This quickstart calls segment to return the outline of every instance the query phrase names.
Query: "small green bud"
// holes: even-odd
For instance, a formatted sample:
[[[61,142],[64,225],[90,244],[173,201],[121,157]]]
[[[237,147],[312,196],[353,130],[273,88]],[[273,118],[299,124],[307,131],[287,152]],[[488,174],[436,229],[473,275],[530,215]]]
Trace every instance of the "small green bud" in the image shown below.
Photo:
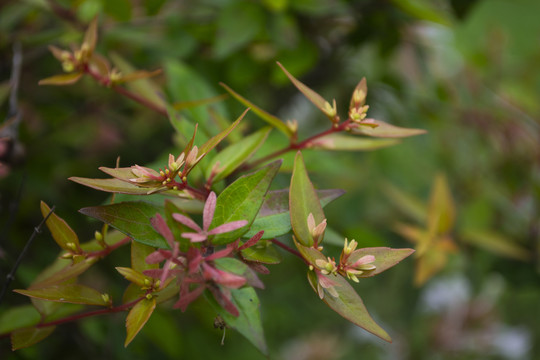
[[[153,295],[151,294],[146,294],[146,298],[147,300],[151,300],[153,297]]]
[[[103,241],[103,236],[100,232],[96,230],[94,234],[95,239],[99,242]]]
[[[110,294],[105,293],[101,294],[101,296],[102,300],[106,303],[110,303],[110,299],[111,300],[109,295]]]

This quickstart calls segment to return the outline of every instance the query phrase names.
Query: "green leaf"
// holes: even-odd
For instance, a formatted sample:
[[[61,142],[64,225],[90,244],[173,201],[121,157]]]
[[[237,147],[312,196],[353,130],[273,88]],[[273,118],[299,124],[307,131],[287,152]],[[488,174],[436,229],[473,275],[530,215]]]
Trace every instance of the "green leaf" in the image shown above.
[[[62,74],[43,79],[38,82],[39,85],[70,85],[76,83],[83,75],[83,73],[68,73],[66,74]]]
[[[150,285],[152,281],[153,280],[149,277],[144,275],[143,273],[138,271],[131,268],[123,267],[116,267],[116,269],[124,278],[140,287],[146,287]]]
[[[131,4],[129,0],[109,0],[104,2],[104,9],[106,14],[110,15],[118,21],[123,22],[129,21],[132,16],[132,9]]]
[[[46,224],[50,231],[54,239],[59,246],[63,249],[69,251],[75,251],[79,249],[79,240],[76,234],[66,222],[54,213],[52,213],[47,220]],[[41,211],[44,218],[50,213],[50,209],[46,203],[42,201],[41,204]]]
[[[387,123],[383,121],[371,119],[367,119],[363,121],[367,125],[361,125],[351,130],[351,133],[356,134],[361,134],[374,137],[389,138],[400,138],[424,134],[428,131],[421,129],[405,128],[392,125]]]
[[[362,248],[353,252],[349,258],[349,263],[353,263],[365,255],[372,255],[376,258],[372,264],[377,267],[371,271],[366,271],[362,274],[356,277],[371,277],[380,273],[394,266],[401,261],[412,254],[415,250],[406,248],[402,249],[394,249],[386,247],[372,247],[370,248]]]
[[[465,229],[460,234],[463,241],[502,256],[524,261],[530,260],[532,255],[530,251],[518,244],[513,240],[493,231],[487,230]]]
[[[292,229],[297,239],[302,245],[311,246],[315,243],[308,227],[307,220],[309,214],[312,213],[316,224],[321,223],[325,218],[321,205],[316,192],[308,176],[301,152],[296,153],[293,172],[291,180],[289,202],[290,213]]]
[[[213,181],[215,183],[225,178],[251,157],[251,156],[265,141],[271,129],[268,127],[260,130],[227,147],[218,153],[212,160],[207,168],[206,174],[206,178],[210,177],[214,165],[219,162],[219,173],[214,177]]]
[[[391,342],[391,339],[387,332],[378,325],[370,316],[362,300],[349,283],[343,277],[339,276],[328,275],[327,277],[335,284],[334,288],[339,296],[334,298],[325,288],[323,300],[329,307],[346,319],[358,326],[377,336],[386,341]],[[318,293],[317,287],[318,281],[317,276],[314,271],[308,271],[308,279],[314,291]]]
[[[213,137],[203,144],[199,150],[199,154],[207,153],[215,147],[235,128],[243,118],[250,109],[246,109],[237,119],[236,121],[231,124],[228,128]]]
[[[280,119],[268,113],[237,93],[225,84],[220,82],[220,85],[226,89],[233,97],[246,106],[251,109],[258,116],[263,120],[283,133],[288,137],[291,137],[292,133],[291,129]]]
[[[163,209],[154,205],[143,202],[123,202],[116,204],[83,208],[78,211],[86,215],[97,219],[106,223],[141,243],[152,246],[162,248],[168,248],[167,242],[159,233],[155,231],[150,222],[150,218],[154,217],[158,212],[162,213]]]
[[[217,20],[217,36],[215,41],[214,52],[216,57],[222,59],[252,41],[262,28],[262,24],[265,22],[264,13],[258,4],[247,2],[229,2],[231,3],[219,12],[219,16]]]
[[[127,347],[129,344],[143,327],[146,323],[150,317],[156,306],[156,299],[154,298],[149,299],[145,298],[137,303],[130,311],[126,319],[126,326],[127,334],[124,346]]]
[[[101,293],[94,289],[89,287],[77,284],[60,284],[47,287],[42,287],[37,289],[21,290],[13,290],[16,292],[31,297],[52,301],[79,304],[106,306],[110,303],[104,300]]]
[[[43,340],[50,335],[51,335],[55,328],[55,326],[48,326],[50,327],[36,328],[32,327],[14,331],[11,335],[12,350],[17,350],[23,348],[29,347]]]
[[[248,248],[241,250],[242,257],[247,260],[267,264],[277,264],[281,262],[282,257],[275,247],[271,242],[267,241],[261,239],[257,244]]]
[[[69,180],[73,181],[82,185],[87,186],[94,189],[107,192],[116,193],[135,195],[148,195],[150,188],[140,187],[126,182],[118,179],[96,179],[76,177],[70,177]]]
[[[281,159],[262,168],[254,173],[242,176],[229,186],[218,196],[213,220],[210,229],[229,222],[241,220],[249,221],[247,225],[234,231],[227,233],[215,235],[211,240],[213,244],[219,245],[231,242],[246,233],[257,215],[270,185],[281,165]]]
[[[39,276],[37,280],[31,285],[31,289],[43,288],[58,284],[74,278],[78,276],[84,272],[100,259],[96,257],[90,257],[80,262],[72,264],[71,263],[61,269],[54,272],[52,274],[48,273],[44,276]]]
[[[328,107],[331,106],[329,102],[326,101],[323,97],[313,90],[298,80],[291,74],[288,72],[282,64],[278,62],[278,65],[287,76],[290,80],[298,89],[301,92],[318,108],[326,115],[330,117],[328,114]]]
[[[131,241],[131,268],[138,272],[142,272],[148,269],[155,269],[159,268],[159,264],[147,264],[145,260],[147,256],[155,250],[153,247],[140,243],[141,242]]]
[[[261,321],[260,312],[260,303],[257,295],[255,291],[252,287],[243,287],[243,288],[231,290],[232,300],[238,310],[240,315],[236,317],[223,309],[212,296],[207,296],[206,298],[228,326],[232,327],[240,333],[265,355],[268,353],[268,350]]]
[[[455,206],[450,191],[446,178],[442,174],[438,174],[435,179],[435,181],[431,192],[429,205],[427,223],[428,221],[428,229],[434,229],[429,231],[439,234],[444,234],[450,232],[454,225],[456,214]]]
[[[310,143],[310,149],[322,149],[336,151],[365,151],[374,150],[391,146],[399,143],[399,140],[393,139],[374,139],[351,136],[336,133],[325,136]]]
[[[427,218],[427,206],[417,199],[411,196],[394,186],[389,183],[385,183],[383,189],[387,196],[399,209],[412,218],[417,221],[421,223],[425,222]]]
[[[250,238],[260,231],[265,230],[262,239],[269,239],[286,234],[291,230],[291,220],[289,210],[289,189],[269,191],[261,208],[249,231],[242,236],[245,238]],[[322,208],[332,201],[344,194],[344,191],[339,189],[328,189],[324,190],[316,190]]]
[[[13,330],[27,327],[35,325],[39,323],[41,316],[34,306],[30,305],[24,305],[22,306],[12,307],[8,309],[4,310],[0,316],[0,335],[12,332]]]

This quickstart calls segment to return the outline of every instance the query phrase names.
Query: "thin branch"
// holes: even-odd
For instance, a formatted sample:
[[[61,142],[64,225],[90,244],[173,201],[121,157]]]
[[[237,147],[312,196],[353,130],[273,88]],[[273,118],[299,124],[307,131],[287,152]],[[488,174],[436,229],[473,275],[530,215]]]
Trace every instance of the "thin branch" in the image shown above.
[[[23,249],[11,271],[6,277],[6,281],[0,293],[0,303],[9,286],[14,279],[15,278],[15,274],[18,268],[31,245],[34,239],[41,231],[42,227],[50,216],[54,212],[55,206],[53,206],[45,218],[41,222],[34,230],[31,236]]]
[[[309,264],[302,256],[297,250],[293,249],[287,245],[281,242],[275,238],[274,238],[270,240],[272,243],[278,246],[296,256],[302,259],[307,264]]]

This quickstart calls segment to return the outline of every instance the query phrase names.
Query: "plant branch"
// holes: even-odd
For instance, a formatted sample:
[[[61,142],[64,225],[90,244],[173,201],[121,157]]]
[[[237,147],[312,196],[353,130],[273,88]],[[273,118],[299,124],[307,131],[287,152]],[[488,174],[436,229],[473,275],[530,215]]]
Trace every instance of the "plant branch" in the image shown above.
[[[278,246],[296,256],[303,260],[306,264],[309,264],[302,256],[298,251],[281,242],[275,238],[274,238],[270,240],[272,243]]]
[[[37,328],[60,325],[66,323],[93,316],[119,312],[124,311],[128,309],[136,304],[145,298],[145,296],[141,297],[128,303],[120,305],[120,306],[103,309],[91,311],[90,312],[82,313],[77,314],[60,319],[52,321],[37,324],[36,327]]]
[[[166,117],[169,115],[167,111],[164,107],[160,106],[140,95],[132,92],[120,86],[116,85],[111,85],[110,79],[94,71],[86,64],[83,69],[85,73],[89,75],[100,83],[101,85],[112,88],[116,92],[126,97],[131,99],[140,104]]]
[[[40,233],[42,227],[50,216],[54,212],[55,206],[53,206],[47,215],[40,223],[37,227],[35,227],[33,232],[15,263],[12,269],[6,278],[6,281],[0,292],[0,303],[6,291],[11,283],[15,278],[15,274],[23,259],[31,245],[36,235]]]
[[[131,242],[131,238],[127,235],[125,238],[118,242],[112,245],[106,247],[105,249],[92,252],[88,252],[86,255],[89,257],[104,257],[116,249]]]

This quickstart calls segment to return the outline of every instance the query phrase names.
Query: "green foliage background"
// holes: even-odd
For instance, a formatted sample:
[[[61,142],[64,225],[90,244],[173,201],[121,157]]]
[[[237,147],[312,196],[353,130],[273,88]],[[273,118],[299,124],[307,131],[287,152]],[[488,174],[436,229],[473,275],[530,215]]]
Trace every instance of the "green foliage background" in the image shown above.
[[[410,259],[375,279],[363,279],[356,288],[373,315],[395,339],[389,345],[352,326],[320,303],[305,280],[302,263],[289,255],[263,279],[268,289],[259,292],[265,329],[272,359],[534,359],[540,357],[539,199],[540,195],[540,46],[539,2],[535,0],[385,0],[340,1],[336,0],[138,0],[18,0],[0,4],[0,119],[7,119],[12,50],[14,42],[21,42],[24,57],[18,100],[23,119],[17,137],[25,152],[11,159],[11,171],[0,180],[0,272],[6,275],[40,218],[39,200],[52,204],[84,240],[91,237],[98,224],[76,212],[79,208],[101,204],[108,196],[66,180],[70,176],[101,177],[98,166],[114,166],[117,155],[124,166],[148,163],[174,149],[170,123],[152,112],[87,79],[68,87],[38,87],[38,80],[60,72],[59,65],[46,49],[49,44],[65,47],[79,42],[87,23],[97,14],[101,20],[98,53],[121,56],[138,69],[164,68],[165,74],[155,80],[173,101],[195,100],[221,94],[220,80],[272,114],[299,121],[301,137],[326,127],[325,120],[290,84],[275,62],[280,61],[289,71],[328,98],[335,97],[343,115],[352,89],[363,76],[368,79],[370,116],[400,126],[428,129],[429,134],[404,140],[400,145],[367,153],[326,153],[305,151],[305,159],[317,188],[343,188],[348,194],[324,209],[332,228],[363,246],[411,246],[391,229],[396,221],[408,220],[382,190],[385,182],[426,201],[436,173],[445,172],[457,207],[458,228],[486,229],[529,251],[531,261],[517,261],[461,242],[459,230],[453,234],[459,248],[443,271],[421,288],[413,287],[414,259]],[[132,344],[124,350],[124,314],[60,326],[50,338],[34,347],[11,353],[8,338],[0,339],[1,359],[187,358],[257,359],[263,357],[240,335],[228,330],[224,346],[220,346],[221,331],[212,327],[214,315],[197,302],[185,313],[159,310]],[[24,288],[56,255],[58,250],[47,232],[40,235],[18,272],[12,288]],[[112,288],[113,298],[120,298],[124,283],[119,275],[113,275],[112,266],[128,266],[128,255],[116,254],[102,263],[89,280],[97,287]],[[212,107],[221,114],[233,120],[244,108],[230,98]],[[29,300],[10,292],[0,306],[0,314],[9,307]],[[187,109],[184,115],[206,123],[209,119],[206,108]],[[264,125],[251,113],[244,125],[254,130]],[[290,174],[284,172],[276,182],[286,188]],[[286,156],[285,169],[291,169],[292,155]]]

